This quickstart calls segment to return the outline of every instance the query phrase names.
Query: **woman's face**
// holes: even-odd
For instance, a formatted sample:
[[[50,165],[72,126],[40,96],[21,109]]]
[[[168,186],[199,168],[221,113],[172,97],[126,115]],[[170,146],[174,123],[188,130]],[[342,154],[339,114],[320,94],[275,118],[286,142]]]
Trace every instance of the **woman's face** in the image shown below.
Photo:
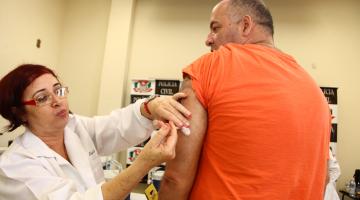
[[[66,97],[59,98],[55,93],[56,89],[60,88],[62,86],[59,82],[53,75],[49,74],[44,74],[39,77],[32,82],[25,90],[23,94],[23,102],[31,100],[35,97],[40,98],[49,94],[51,99],[47,104],[39,106],[29,105],[25,105],[25,112],[24,119],[27,123],[27,127],[34,133],[38,135],[47,134],[55,134],[59,132],[59,131],[63,131],[68,121],[69,115],[68,116],[69,111],[67,99]]]

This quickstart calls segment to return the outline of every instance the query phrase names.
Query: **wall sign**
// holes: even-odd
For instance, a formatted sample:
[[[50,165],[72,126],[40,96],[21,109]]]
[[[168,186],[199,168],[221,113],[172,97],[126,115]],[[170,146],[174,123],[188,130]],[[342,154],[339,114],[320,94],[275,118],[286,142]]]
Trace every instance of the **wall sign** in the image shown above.
[[[163,79],[134,79],[131,84],[130,93],[130,103],[133,103],[140,99],[146,98],[154,94],[159,94],[160,96],[169,95],[173,95],[179,92],[181,83],[179,80]],[[126,162],[127,166],[130,166],[138,156],[149,139],[133,147],[129,148],[127,151]],[[149,175],[145,176],[141,181],[143,183],[149,183],[149,178],[152,172],[158,169],[163,169],[165,165],[161,165],[156,167],[149,171]]]
[[[337,130],[338,112],[337,89],[339,88],[331,87],[321,87],[321,89],[329,105],[332,119],[331,120],[331,126],[332,124],[330,139],[330,145],[333,155],[336,155],[336,149],[337,137],[338,133]]]
[[[179,92],[180,81],[178,80],[156,80],[156,83],[155,94],[164,95],[173,95]]]

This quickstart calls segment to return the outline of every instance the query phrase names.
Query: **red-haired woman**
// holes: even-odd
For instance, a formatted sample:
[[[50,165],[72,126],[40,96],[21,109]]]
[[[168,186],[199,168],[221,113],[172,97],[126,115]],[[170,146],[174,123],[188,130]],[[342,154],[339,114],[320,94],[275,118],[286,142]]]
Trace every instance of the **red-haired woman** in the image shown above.
[[[68,88],[61,83],[55,73],[49,68],[40,65],[24,64],[11,71],[0,80],[0,114],[9,121],[9,125],[5,128],[5,132],[10,132],[21,126],[25,126],[25,133],[17,137],[9,148],[0,158],[0,199],[62,199],[124,199],[148,171],[152,167],[175,157],[175,147],[177,139],[176,127],[188,126],[187,118],[190,114],[177,100],[186,96],[182,92],[172,97],[158,97],[147,103],[145,111],[144,100],[139,100],[135,103],[124,108],[113,111],[110,115],[91,118],[70,114],[67,100]],[[153,130],[151,120],[162,119],[169,120],[169,123],[159,122],[160,129],[144,148],[142,152],[131,166],[110,181],[105,182],[100,157],[124,150],[129,147],[140,143],[148,138]]]

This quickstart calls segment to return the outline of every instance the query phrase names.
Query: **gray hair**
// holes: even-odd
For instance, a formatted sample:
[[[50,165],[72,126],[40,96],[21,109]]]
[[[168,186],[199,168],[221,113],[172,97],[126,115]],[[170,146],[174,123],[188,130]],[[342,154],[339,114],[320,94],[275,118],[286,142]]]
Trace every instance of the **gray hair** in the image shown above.
[[[230,0],[228,10],[229,8],[230,14],[229,12],[230,16],[233,20],[240,20],[239,18],[245,15],[249,15],[254,18],[255,22],[259,24],[268,30],[271,35],[273,36],[274,32],[273,20],[270,12],[263,1],[261,0]]]

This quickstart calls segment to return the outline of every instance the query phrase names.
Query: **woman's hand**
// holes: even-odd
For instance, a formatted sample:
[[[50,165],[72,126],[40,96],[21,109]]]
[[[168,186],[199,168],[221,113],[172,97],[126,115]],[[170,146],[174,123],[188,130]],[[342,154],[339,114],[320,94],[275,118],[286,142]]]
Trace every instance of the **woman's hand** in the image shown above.
[[[175,158],[175,149],[177,141],[177,130],[173,122],[167,123],[160,122],[161,128],[157,131],[155,133],[145,146],[141,152],[137,160],[139,159],[143,161],[147,165],[150,167],[153,167],[160,164],[164,162]]]
[[[150,139],[132,165],[131,165],[111,180],[103,184],[101,188],[104,200],[120,199],[124,199],[138,183],[150,169],[162,163],[171,159],[175,158],[175,149],[177,141],[177,132],[174,123],[170,121],[169,123],[158,122],[161,127],[160,130],[156,131],[152,138]]]
[[[157,97],[149,102],[148,101],[147,106],[148,112],[144,107],[144,102],[141,106],[141,111],[142,115],[152,120],[173,121],[177,127],[189,127],[189,122],[188,120],[191,116],[191,114],[189,110],[188,110],[182,105],[177,101],[183,98],[186,98],[187,95],[184,93],[176,93],[175,95],[171,96],[165,96]]]

